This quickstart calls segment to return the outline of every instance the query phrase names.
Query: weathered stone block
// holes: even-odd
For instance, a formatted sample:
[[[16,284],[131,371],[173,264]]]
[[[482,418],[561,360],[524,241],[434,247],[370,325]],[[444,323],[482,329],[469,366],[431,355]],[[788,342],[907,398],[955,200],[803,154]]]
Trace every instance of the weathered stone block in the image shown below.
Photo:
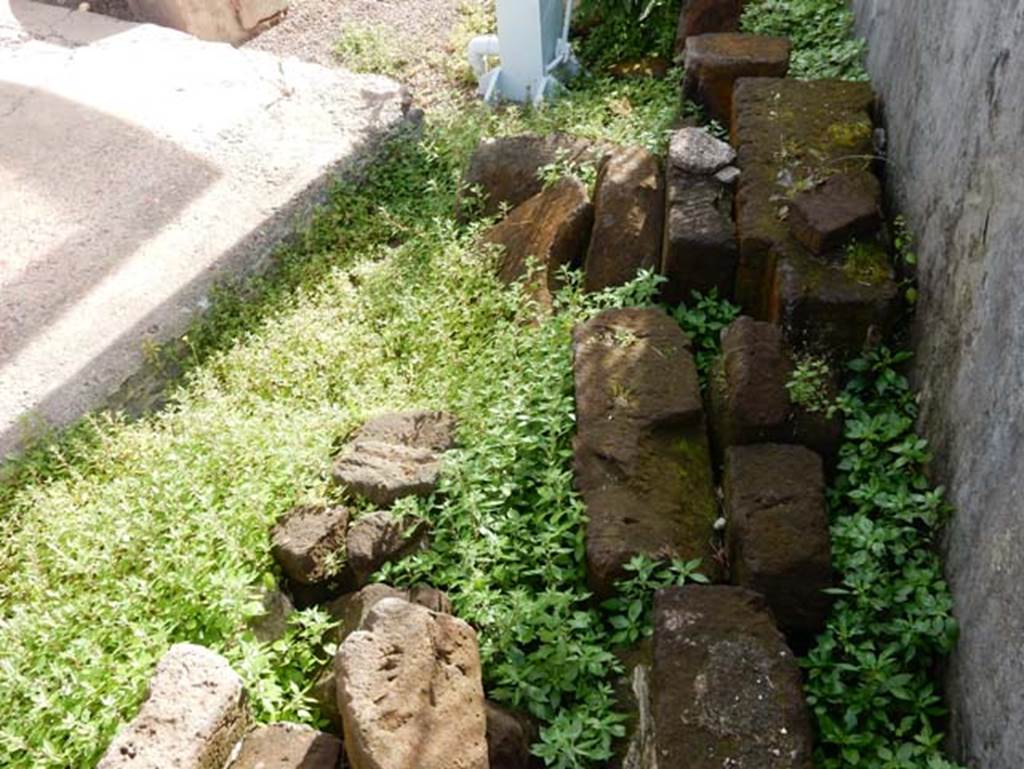
[[[728,521],[727,538],[733,582],[761,593],[765,598],[781,629],[792,637],[806,640],[824,628],[832,601],[824,591],[832,586],[831,556],[822,461],[814,452],[801,446],[771,444],[731,447],[726,453],[724,481],[726,517]]]
[[[382,583],[372,583],[355,592],[344,595],[327,604],[326,609],[329,615],[340,623],[334,633],[336,642],[341,643],[346,637],[360,628],[372,609],[385,598],[394,598],[411,602],[436,612],[450,614],[452,610],[451,603],[445,593],[427,585],[417,585],[410,589],[398,589]]]
[[[138,20],[174,28],[204,40],[237,44],[251,38],[273,19],[288,8],[288,0],[126,0],[133,14]]]
[[[740,317],[721,333],[722,353],[712,372],[709,388],[713,443],[718,457],[722,458],[725,449],[729,446],[768,442],[787,442],[791,434],[790,418],[792,406],[786,386],[793,369],[793,364],[779,327],[769,323],[755,321],[748,317]]]
[[[262,591],[262,599],[263,609],[262,613],[250,619],[248,624],[257,640],[267,643],[275,641],[284,637],[287,631],[289,619],[294,610],[292,602],[286,593],[279,589]]]
[[[256,728],[246,735],[238,755],[228,769],[337,769],[342,751],[342,743],[337,737],[296,724],[286,723],[277,723]]]
[[[617,711],[626,715],[625,735],[613,742],[613,756],[608,765],[608,769],[657,769],[655,729],[651,707],[651,673],[653,649],[651,639],[644,639],[635,645],[615,652],[624,672],[613,680],[613,691]]]
[[[792,234],[806,248],[814,254],[821,255],[840,248],[853,238],[873,236],[882,225],[881,208],[882,190],[877,177],[867,170],[834,175],[813,189],[799,193],[795,196],[789,209],[789,223]]]
[[[97,769],[162,769],[171,766],[181,769],[221,769],[244,734],[248,723],[245,691],[241,680],[224,659],[206,648],[189,644],[178,644],[171,647],[158,664],[149,684],[148,694],[136,717],[118,733],[97,765]]]
[[[508,284],[529,277],[528,289],[541,307],[549,308],[561,284],[560,270],[564,267],[579,267],[586,252],[594,220],[594,211],[585,186],[577,178],[569,177],[544,190],[517,207],[502,221],[489,230],[484,241],[502,247],[498,271],[499,277]],[[530,261],[535,263],[536,270],[530,274]]]
[[[288,578],[301,585],[319,585],[330,581],[337,576],[336,569],[339,556],[344,554],[345,539],[350,511],[343,507],[299,506],[286,514],[271,528],[272,554]]]
[[[345,749],[352,769],[389,769],[412,766],[422,769],[488,769],[485,708],[476,633],[463,621],[390,597],[377,604],[365,620],[362,629],[349,636],[340,647],[335,661],[339,705],[343,717]]]
[[[464,220],[468,217],[471,206],[469,198],[474,189],[481,195],[481,213],[485,216],[493,216],[499,213],[504,204],[513,209],[544,190],[540,172],[543,167],[558,163],[568,165],[591,165],[596,168],[605,157],[606,149],[589,141],[561,134],[553,134],[548,136],[527,135],[486,139],[481,142],[474,152],[463,176],[458,205],[459,217]]]
[[[797,662],[773,622],[761,596],[744,588],[719,586],[689,586],[658,591],[655,598],[653,704],[658,766],[679,769],[721,769],[725,767],[755,767],[759,769],[813,769],[812,732]]]
[[[625,575],[624,566],[632,557],[642,554],[657,558],[702,558],[705,573],[715,577],[712,542],[716,507],[700,390],[689,340],[673,320],[656,309],[607,310],[576,329],[573,342],[578,431],[574,443],[575,484],[584,498],[588,519],[586,535],[588,582],[597,595],[604,598],[614,592],[614,583]]]
[[[399,559],[415,551],[426,543],[426,528],[424,523],[416,521],[407,522],[387,511],[378,511],[369,514],[352,523],[348,528],[346,545],[347,563],[354,575],[358,585],[364,585],[372,573],[387,562]]]
[[[661,288],[661,299],[670,304],[689,301],[694,290],[706,293],[714,289],[725,299],[732,296],[738,259],[735,225],[731,216],[732,196],[730,189],[712,176],[691,175],[670,167],[668,174],[665,223],[661,272],[666,279]]]
[[[838,413],[830,415],[826,411],[812,412],[804,406],[793,403],[787,385],[791,379],[796,364],[779,326],[742,316],[721,332],[722,352],[712,367],[709,385],[712,444],[717,461],[722,461],[725,449],[731,446],[759,443],[794,443],[807,446],[819,454],[830,468],[837,455],[842,436],[842,417]],[[837,394],[834,377],[823,384],[822,401],[833,402]]]
[[[456,419],[442,412],[412,411],[384,414],[369,420],[352,435],[336,461],[333,470],[334,481],[346,487],[349,493],[363,497],[375,505],[386,507],[406,496],[423,496],[432,493],[438,484],[442,463],[441,453],[455,445]]]
[[[687,38],[712,33],[738,32],[743,0],[683,0],[674,49],[676,61],[681,61],[685,52]]]
[[[754,77],[785,77],[788,71],[791,46],[787,38],[728,33],[699,35],[687,39],[685,50],[685,93],[705,105],[710,116],[729,126],[732,121],[733,86],[738,79]]]
[[[594,222],[584,267],[584,287],[588,292],[625,284],[634,278],[640,269],[657,270],[660,259],[664,212],[664,185],[660,160],[644,148],[626,148],[613,151],[602,166],[597,181],[594,199]]]

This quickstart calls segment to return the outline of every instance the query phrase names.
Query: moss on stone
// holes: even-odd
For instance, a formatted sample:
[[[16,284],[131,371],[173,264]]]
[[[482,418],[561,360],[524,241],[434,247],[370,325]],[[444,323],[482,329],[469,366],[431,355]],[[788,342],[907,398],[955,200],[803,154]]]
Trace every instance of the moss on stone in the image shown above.
[[[883,246],[876,242],[864,241],[854,241],[848,245],[845,251],[842,267],[845,275],[852,280],[865,285],[873,285],[889,280],[892,276],[892,270],[891,261],[887,252]]]

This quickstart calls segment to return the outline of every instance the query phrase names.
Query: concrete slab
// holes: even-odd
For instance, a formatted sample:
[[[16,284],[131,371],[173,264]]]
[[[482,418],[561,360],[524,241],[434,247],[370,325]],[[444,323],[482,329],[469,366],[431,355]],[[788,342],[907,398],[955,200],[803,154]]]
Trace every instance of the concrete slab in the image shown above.
[[[381,139],[404,119],[404,96],[397,83],[196,39],[173,30],[18,0],[0,1],[0,458],[17,450],[40,425],[62,426],[104,403],[142,365],[144,348],[177,337],[206,305],[213,283],[263,268],[273,246],[308,215],[334,179],[365,161]]]

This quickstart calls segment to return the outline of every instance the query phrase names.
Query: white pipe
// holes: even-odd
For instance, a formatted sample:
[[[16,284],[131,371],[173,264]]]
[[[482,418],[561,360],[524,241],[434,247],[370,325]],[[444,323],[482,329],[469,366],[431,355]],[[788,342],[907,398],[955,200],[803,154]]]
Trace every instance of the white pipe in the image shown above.
[[[481,78],[487,71],[486,57],[499,56],[499,39],[497,35],[491,34],[476,37],[470,41],[467,51],[469,62],[477,78]]]

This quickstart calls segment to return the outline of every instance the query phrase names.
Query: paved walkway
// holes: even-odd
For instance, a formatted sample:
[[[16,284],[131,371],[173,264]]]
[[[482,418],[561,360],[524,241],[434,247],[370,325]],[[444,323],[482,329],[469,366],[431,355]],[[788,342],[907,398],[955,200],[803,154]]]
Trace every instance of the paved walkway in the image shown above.
[[[273,245],[320,200],[329,181],[368,153],[380,137],[402,119],[402,96],[396,83],[378,76],[360,76],[262,52],[203,42],[171,30],[17,0],[0,0],[0,403],[0,457],[10,454],[43,425],[61,426],[104,403],[142,365],[144,348],[180,335],[205,305],[213,282],[262,267]]]

